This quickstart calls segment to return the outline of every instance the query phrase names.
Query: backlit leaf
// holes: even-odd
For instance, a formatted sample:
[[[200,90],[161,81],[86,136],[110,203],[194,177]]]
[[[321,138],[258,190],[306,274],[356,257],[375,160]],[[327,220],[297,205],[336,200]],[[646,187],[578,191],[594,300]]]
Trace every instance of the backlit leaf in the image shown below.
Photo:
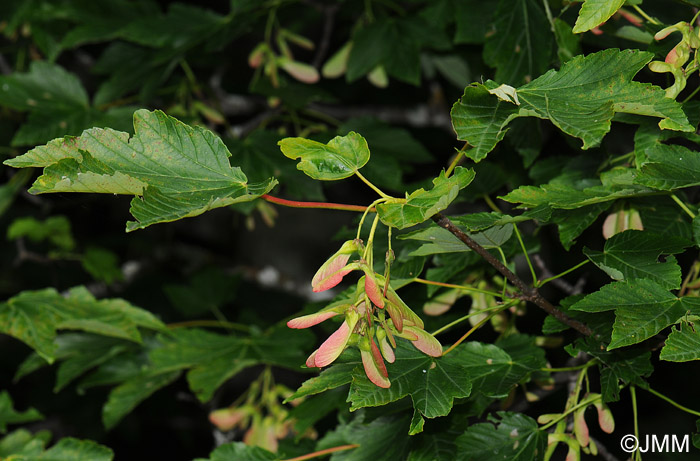
[[[433,215],[445,209],[457,196],[460,190],[466,187],[473,179],[476,173],[471,169],[457,167],[451,177],[446,177],[444,170],[438,177],[433,180],[434,187],[428,191],[421,189],[415,191],[410,194],[406,193],[406,198],[396,202],[391,201],[377,205],[377,211],[382,222],[388,226],[402,229],[426,221]]]
[[[360,135],[354,132],[350,132],[345,136],[337,136],[325,144],[303,138],[285,138],[278,142],[283,154],[292,159],[301,159],[296,167],[312,178],[319,180],[337,180],[346,178],[351,176],[361,168],[369,161],[370,153],[366,140]]]
[[[248,184],[246,176],[240,169],[229,165],[230,154],[219,137],[200,127],[190,127],[159,111],[140,110],[134,113],[135,134],[130,140],[128,133],[96,128],[85,131],[81,136],[54,140],[4,163],[16,167],[45,167],[43,175],[37,179],[29,192],[36,193],[59,192],[87,192],[135,195],[130,210],[137,221],[127,223],[127,231],[143,228],[156,223],[167,222],[198,215],[208,210],[254,199],[272,189],[277,182],[273,179],[257,184]]]
[[[57,329],[77,329],[98,334],[140,342],[141,338],[138,327],[158,330],[164,328],[163,324],[147,311],[133,306],[121,299],[111,299],[97,300],[83,287],[75,287],[64,297],[53,289],[23,292],[0,305],[0,332],[10,335],[26,343],[45,359],[50,362],[54,361],[57,345],[54,341]]]
[[[625,0],[584,0],[573,30],[574,33],[582,33],[600,25],[611,17],[625,2]]]

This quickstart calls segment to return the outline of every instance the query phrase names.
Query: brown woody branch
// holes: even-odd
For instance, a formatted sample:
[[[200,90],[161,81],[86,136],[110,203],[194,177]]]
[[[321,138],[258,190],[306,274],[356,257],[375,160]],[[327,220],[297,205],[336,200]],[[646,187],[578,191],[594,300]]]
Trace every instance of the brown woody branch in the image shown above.
[[[439,226],[449,231],[471,249],[477,253],[499,272],[512,284],[521,292],[520,298],[533,303],[561,322],[573,328],[586,336],[592,336],[593,332],[589,327],[581,322],[571,318],[557,308],[540,294],[536,288],[528,285],[501,262],[454,224],[446,217],[439,213],[431,217]]]

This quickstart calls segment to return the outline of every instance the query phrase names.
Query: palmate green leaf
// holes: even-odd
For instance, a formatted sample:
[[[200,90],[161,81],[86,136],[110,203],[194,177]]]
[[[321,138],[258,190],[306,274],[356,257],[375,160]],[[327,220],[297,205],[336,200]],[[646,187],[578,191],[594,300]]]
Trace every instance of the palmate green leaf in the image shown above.
[[[282,458],[262,448],[254,446],[249,446],[241,442],[234,442],[219,446],[211,453],[209,458],[205,459],[198,459],[194,461],[274,461]]]
[[[620,198],[648,195],[652,190],[640,185],[633,184],[635,171],[629,167],[628,169],[616,169],[602,173],[600,180],[594,178],[577,180],[556,179],[549,183],[539,186],[522,186],[499,198],[512,203],[520,203],[522,207],[529,207],[546,206],[557,209],[578,209],[590,205],[600,204],[616,200]]]
[[[51,438],[51,433],[46,430],[39,431],[33,434],[25,429],[17,429],[0,439],[0,459],[9,459],[12,454],[14,459],[24,459],[29,458],[34,459],[44,450],[45,446]]]
[[[361,445],[354,449],[334,453],[330,459],[332,461],[393,461],[405,459],[409,447],[410,439],[405,430],[409,423],[408,418],[393,418],[389,416],[383,416],[365,424],[363,414],[359,414],[354,420],[347,424],[341,424],[332,431],[327,433],[319,442],[316,448],[320,450],[331,448],[347,444],[356,444]]]
[[[610,128],[611,121],[615,113],[627,113],[661,118],[659,128],[689,132],[694,131],[679,103],[666,97],[662,88],[631,80],[654,56],[650,53],[632,50],[607,49],[587,56],[576,56],[562,66],[560,70],[552,70],[516,90],[518,101],[501,100],[498,96],[485,93],[499,86],[494,82],[468,87],[463,96],[452,108],[451,115],[458,138],[474,146],[474,160],[480,160],[501,140],[508,124],[514,117],[536,117],[549,120],[562,131],[583,141],[583,150],[597,146]]]
[[[573,30],[574,33],[580,33],[585,32],[598,26],[609,19],[616,12],[620,9],[626,0],[584,0]]]
[[[558,228],[559,237],[563,247],[568,251],[576,242],[576,238],[584,231],[595,222],[599,215],[609,208],[613,203],[610,201],[572,209],[559,209],[553,210],[550,222],[556,224]]]
[[[679,289],[681,282],[681,269],[674,257],[668,257],[665,262],[658,262],[659,255],[671,255],[680,253],[691,243],[684,239],[660,235],[644,231],[628,230],[621,233],[616,234],[606,241],[603,252],[588,249],[584,247],[583,252],[590,260],[615,280],[630,280],[646,278],[655,282],[666,289]]]
[[[273,179],[257,184],[248,184],[245,174],[238,167],[231,167],[228,158],[230,154],[220,139],[210,131],[199,127],[190,127],[159,111],[140,110],[134,113],[135,135],[129,140],[129,133],[97,128],[86,130],[81,136],[53,140],[5,163],[14,167],[45,167],[43,175],[37,179],[29,192],[36,193],[59,192],[90,192],[135,195],[130,210],[137,221],[127,223],[127,231],[143,228],[156,223],[167,222],[198,215],[208,210],[254,199],[268,192],[277,182]]]
[[[19,191],[23,189],[24,185],[28,182],[32,175],[31,171],[27,170],[16,173],[8,181],[0,186],[0,218],[9,207],[10,207]]]
[[[694,326],[684,322],[682,322],[679,329],[674,327],[666,340],[665,345],[662,349],[659,357],[660,359],[675,362],[684,362],[694,360],[700,360],[700,335]]]
[[[155,369],[163,371],[188,369],[187,378],[190,388],[203,403],[210,400],[215,390],[228,379],[244,369],[257,363],[264,363],[287,367],[296,367],[306,359],[302,352],[310,344],[310,335],[295,331],[289,331],[285,328],[273,330],[263,335],[245,336],[223,335],[197,329],[176,329],[169,334],[160,336],[161,346],[151,351],[149,357]]]
[[[451,110],[452,125],[460,140],[468,141],[473,147],[466,151],[466,155],[477,163],[481,160],[506,136],[508,122],[518,116],[518,107],[512,103],[504,101],[490,93],[488,88],[484,84],[475,83],[465,88],[463,96],[454,104]]]
[[[55,359],[61,362],[56,373],[56,381],[53,392],[58,392],[71,382],[87,371],[106,362],[129,349],[132,345],[128,342],[119,339],[84,333],[65,333],[57,336],[55,342],[58,346],[55,352]],[[17,381],[26,375],[47,365],[47,361],[35,352],[29,355],[18,368],[13,381]]]
[[[646,279],[636,279],[625,282],[615,282],[604,286],[600,290],[589,295],[572,306],[571,309],[589,312],[600,312],[615,310],[616,319],[613,327],[613,331],[608,350],[620,347],[638,343],[653,336],[665,328],[677,322],[688,312],[700,312],[700,298],[679,298],[675,296],[662,286],[653,281]]]
[[[507,344],[511,350],[521,349],[518,359],[514,359],[511,355],[502,348],[496,345],[477,342],[470,342],[460,346],[450,353],[455,355],[461,365],[465,367],[473,383],[473,392],[478,392],[489,398],[505,398],[515,385],[527,379],[530,374],[544,366],[544,354],[542,350],[534,346],[530,338],[523,336],[516,338],[517,345]]]
[[[27,120],[14,135],[11,145],[35,145],[66,134],[77,135],[84,129],[94,126],[122,126],[124,118],[128,118],[133,111],[133,108],[115,108],[102,112],[90,106],[88,95],[77,76],[54,64],[44,61],[33,61],[27,73],[16,73],[0,77],[0,106],[5,106],[18,111],[28,111],[29,115]]]
[[[518,85],[528,82],[546,71],[553,57],[554,45],[554,35],[549,32],[550,27],[542,3],[536,0],[500,0],[494,14],[495,20],[485,43],[483,56],[486,63],[491,66],[496,68],[495,80],[511,85]]]
[[[683,146],[673,145],[668,145],[657,143],[646,149],[646,161],[641,166],[640,171],[636,178],[637,183],[654,189],[667,190],[672,190],[700,185],[700,154]]]
[[[30,408],[21,412],[16,411],[13,407],[12,399],[7,391],[2,391],[0,394],[0,433],[6,433],[8,424],[15,424],[29,422],[44,419],[43,415],[33,408]]]
[[[361,362],[358,356],[356,361],[345,363],[338,363],[322,371],[319,375],[304,382],[295,393],[285,399],[285,403],[301,397],[318,394],[348,384],[352,381],[352,372]]]
[[[457,196],[460,190],[466,187],[473,180],[475,175],[474,170],[461,167],[457,167],[451,176],[447,178],[444,170],[433,181],[434,186],[429,192],[421,188],[410,194],[406,193],[406,198],[399,201],[388,201],[376,206],[380,220],[386,225],[400,229],[413,226],[429,219],[435,214],[445,209]]]
[[[425,355],[403,340],[397,341],[396,358],[394,364],[386,364],[391,384],[389,388],[381,388],[370,382],[362,368],[358,367],[352,372],[352,380],[348,400],[351,404],[350,411],[365,407],[384,405],[410,395],[415,409],[428,419],[447,415],[451,410],[454,398],[461,398],[470,396],[472,385],[468,372],[455,355],[449,354],[443,357],[435,358]]]
[[[370,153],[366,140],[360,135],[351,131],[345,136],[337,136],[325,144],[303,138],[288,138],[282,139],[278,143],[283,154],[292,159],[300,159],[297,168],[312,178],[318,180],[339,180],[352,176],[369,161]]]
[[[49,449],[40,453],[32,452],[26,454],[22,453],[8,457],[13,461],[108,461],[112,461],[114,454],[112,450],[107,447],[90,440],[81,440],[69,437],[65,437],[58,441],[58,443]]]
[[[53,216],[41,221],[31,217],[24,217],[15,219],[10,225],[7,230],[7,236],[8,240],[14,240],[25,237],[32,242],[40,242],[48,239],[55,246],[62,250],[69,251],[75,248],[75,242],[72,235],[70,221],[64,216]]]
[[[67,296],[63,296],[53,289],[23,292],[0,305],[0,332],[10,335],[24,342],[31,347],[42,357],[50,363],[54,361],[58,344],[54,341],[57,329],[77,329],[102,335],[138,342],[142,340],[138,327],[156,330],[165,329],[164,325],[149,312],[133,306],[121,299],[111,299],[97,300],[83,287],[77,287],[70,290]]]
[[[490,423],[480,423],[470,426],[467,431],[456,440],[458,451],[462,456],[460,459],[472,461],[492,461],[496,459],[514,461],[531,461],[539,458],[544,452],[547,440],[547,433],[539,430],[539,426],[535,420],[523,414],[508,412],[497,412],[498,418],[489,415]]]
[[[158,372],[137,377],[128,380],[111,390],[107,402],[104,404],[102,412],[102,420],[106,429],[110,429],[116,425],[121,419],[133,410],[136,406],[155,392],[173,382],[181,375],[180,371],[161,372],[160,369]]]

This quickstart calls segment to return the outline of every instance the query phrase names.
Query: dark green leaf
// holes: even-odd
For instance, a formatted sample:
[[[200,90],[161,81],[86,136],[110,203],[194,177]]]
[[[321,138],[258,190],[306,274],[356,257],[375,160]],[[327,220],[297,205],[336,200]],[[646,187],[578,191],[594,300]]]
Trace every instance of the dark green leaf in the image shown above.
[[[447,230],[433,225],[427,228],[418,230],[410,233],[401,235],[399,238],[403,240],[412,240],[428,242],[423,245],[409,254],[411,256],[421,256],[444,253],[451,253],[472,251],[464,243]],[[500,247],[509,240],[513,232],[513,226],[507,223],[506,225],[494,226],[480,232],[468,233],[475,241],[485,248],[491,249]]]
[[[510,461],[531,461],[536,459],[544,453],[547,438],[547,434],[539,429],[537,422],[531,418],[523,414],[507,412],[498,412],[497,414],[500,420],[492,416],[488,419],[493,423],[481,423],[470,426],[466,433],[457,438],[457,446],[463,460],[476,461],[492,461],[496,459],[506,459]]]
[[[612,338],[607,350],[638,343],[649,338],[665,328],[677,322],[692,306],[689,298],[678,298],[653,281],[645,279],[638,279],[625,282],[614,282],[587,296],[582,300],[573,305],[571,309],[589,312],[600,312],[615,310],[616,318],[613,328]]]
[[[215,390],[228,379],[248,367],[260,362],[295,368],[305,360],[302,351],[309,342],[309,335],[286,329],[273,330],[265,335],[244,336],[224,335],[197,329],[183,329],[175,329],[168,335],[161,335],[162,346],[151,351],[150,357],[155,369],[163,371],[188,369],[187,378],[190,388],[202,402],[210,400]]]
[[[7,230],[7,238],[11,240],[25,237],[33,242],[40,242],[48,239],[54,245],[62,250],[69,251],[75,247],[75,242],[72,235],[70,221],[64,216],[52,216],[43,221],[40,221],[32,217],[26,217],[15,219],[10,225]]]
[[[140,403],[161,388],[175,381],[180,375],[180,371],[172,371],[170,372],[163,372],[151,375],[145,375],[133,378],[128,380],[111,390],[108,399],[103,408],[102,415],[102,420],[105,428],[110,429],[116,425],[119,421],[136,407]]]
[[[22,412],[19,412],[14,409],[12,399],[7,391],[2,391],[0,394],[0,433],[6,433],[8,424],[15,424],[29,422],[44,419],[43,415],[33,408],[30,408]]]
[[[361,367],[355,369],[348,399],[351,403],[351,411],[364,407],[384,405],[410,395],[415,409],[428,419],[447,415],[451,410],[454,398],[468,397],[472,386],[467,369],[463,366],[456,355],[449,354],[444,357],[436,358],[430,357],[419,351],[405,341],[397,340],[396,359],[393,364],[387,364],[387,369],[392,386],[386,389],[378,387],[369,381]]]
[[[542,3],[536,0],[500,0],[494,14],[495,20],[484,47],[484,61],[489,65],[496,68],[495,80],[511,85],[519,85],[529,82],[546,71],[552,59],[554,48],[554,35],[550,32],[550,28]]]
[[[637,183],[656,189],[665,190],[672,190],[700,185],[700,154],[683,146],[659,144],[658,142],[645,150],[647,160],[641,167],[640,173],[636,179]]]
[[[117,255],[111,251],[97,247],[87,247],[81,261],[85,270],[97,280],[110,284],[116,281],[123,279],[123,274],[118,264],[119,260]]]
[[[659,358],[663,360],[678,362],[683,362],[693,360],[700,360],[700,334],[697,332],[696,327],[690,324],[683,322],[678,330],[675,326],[666,340],[665,345],[661,351]]]
[[[111,449],[90,440],[80,440],[73,438],[67,437],[62,439],[55,445],[48,450],[36,457],[30,459],[38,461],[111,461],[114,455]]]
[[[467,156],[477,162],[481,161],[504,137],[507,131],[506,127],[510,120],[517,116],[518,107],[512,103],[504,101],[492,95],[487,87],[481,84],[473,84],[465,88],[463,96],[452,106],[451,113],[452,124],[459,140],[470,142],[473,147],[466,152]]]
[[[615,280],[631,280],[645,278],[653,281],[667,289],[680,289],[681,277],[681,270],[674,257],[668,257],[665,262],[658,262],[659,255],[670,255],[680,253],[690,244],[683,239],[660,235],[645,231],[630,230],[616,234],[606,241],[604,250],[600,252],[584,248],[583,253],[595,264]]]
[[[234,442],[220,446],[213,451],[207,461],[273,461],[281,459],[277,455],[259,447],[245,445],[243,442]]]
[[[28,458],[35,459],[43,451],[46,444],[50,439],[51,433],[45,430],[33,434],[24,429],[18,429],[3,437],[0,441],[0,458],[5,459],[10,459],[11,454],[15,456],[11,459],[16,459],[19,461],[23,461]]]
[[[98,334],[140,342],[141,338],[138,327],[160,330],[164,328],[163,324],[147,311],[133,306],[121,299],[111,299],[97,300],[83,287],[72,288],[66,297],[51,289],[36,291],[26,291],[0,305],[0,332],[8,334],[26,343],[50,363],[54,361],[57,345],[54,341],[57,329],[77,329]]]
[[[328,433],[319,442],[317,449],[321,450],[347,444],[359,444],[358,448],[334,453],[330,461],[394,461],[404,459],[408,451],[409,437],[405,431],[409,423],[407,418],[396,419],[389,417],[380,417],[365,425],[361,414],[348,424],[342,424],[333,431]]]

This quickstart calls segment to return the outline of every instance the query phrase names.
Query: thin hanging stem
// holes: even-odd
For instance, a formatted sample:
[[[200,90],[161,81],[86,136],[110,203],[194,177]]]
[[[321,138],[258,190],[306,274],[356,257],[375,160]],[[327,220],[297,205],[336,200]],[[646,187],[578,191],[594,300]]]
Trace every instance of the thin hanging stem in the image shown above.
[[[700,412],[690,409],[674,401],[668,397],[651,388],[641,388],[656,396],[667,402],[673,406],[687,413],[700,417]]]
[[[670,196],[679,206],[684,212],[689,215],[691,219],[695,218],[696,214],[692,212],[684,202],[678,198],[675,194],[671,194]]]
[[[634,5],[631,5],[634,9],[650,23],[655,25],[659,25],[660,24],[658,21],[651,17],[638,6],[633,4]]]
[[[363,227],[364,221],[367,215],[370,211],[375,211],[376,205],[386,200],[381,198],[376,200],[365,209],[359,223],[357,232],[356,237],[356,239],[360,239],[362,227]]]
[[[487,308],[474,312],[472,312],[454,321],[447,324],[430,334],[434,336],[437,335],[470,318],[474,316],[479,315],[485,312],[489,312],[495,310],[502,310],[502,305]]]
[[[590,260],[586,260],[572,267],[561,273],[548,278],[538,282],[537,281],[535,286],[540,287],[551,281],[559,278],[567,274],[576,270],[581,267],[590,262]]]
[[[632,402],[633,414],[634,434],[636,439],[639,440],[638,417],[637,405],[636,394],[636,388],[633,384],[629,389],[630,389],[631,398]],[[638,449],[635,453],[636,453],[635,457],[637,461],[641,461],[641,455]]]
[[[413,281],[419,283],[429,285],[441,286],[442,287],[458,289],[463,291],[479,293],[491,295],[496,297],[500,297],[501,293],[496,292],[472,287],[468,286],[452,284],[440,282],[433,281],[420,278],[414,278]]]
[[[512,301],[502,305],[499,309],[495,311],[475,325],[466,333],[460,338],[451,346],[443,352],[443,356],[447,354],[468,338],[470,335],[482,326],[489,321],[496,315],[500,312],[518,303],[516,301]]]
[[[371,188],[383,198],[385,199],[389,199],[394,198],[389,195],[380,190],[380,189],[363,176],[359,171],[355,171],[355,175]]]
[[[532,276],[533,284],[537,285],[537,277],[533,266],[528,254],[528,252],[525,246],[518,228],[514,222],[513,224],[513,228],[527,262],[529,268]]]
[[[361,446],[358,444],[349,444],[326,449],[293,458],[289,458],[282,461],[302,461],[319,457],[327,455],[333,453],[353,449]]]
[[[461,149],[460,149],[455,157],[447,169],[445,174],[448,178],[452,173],[463,157],[465,151],[469,145],[469,143],[465,142]]]

